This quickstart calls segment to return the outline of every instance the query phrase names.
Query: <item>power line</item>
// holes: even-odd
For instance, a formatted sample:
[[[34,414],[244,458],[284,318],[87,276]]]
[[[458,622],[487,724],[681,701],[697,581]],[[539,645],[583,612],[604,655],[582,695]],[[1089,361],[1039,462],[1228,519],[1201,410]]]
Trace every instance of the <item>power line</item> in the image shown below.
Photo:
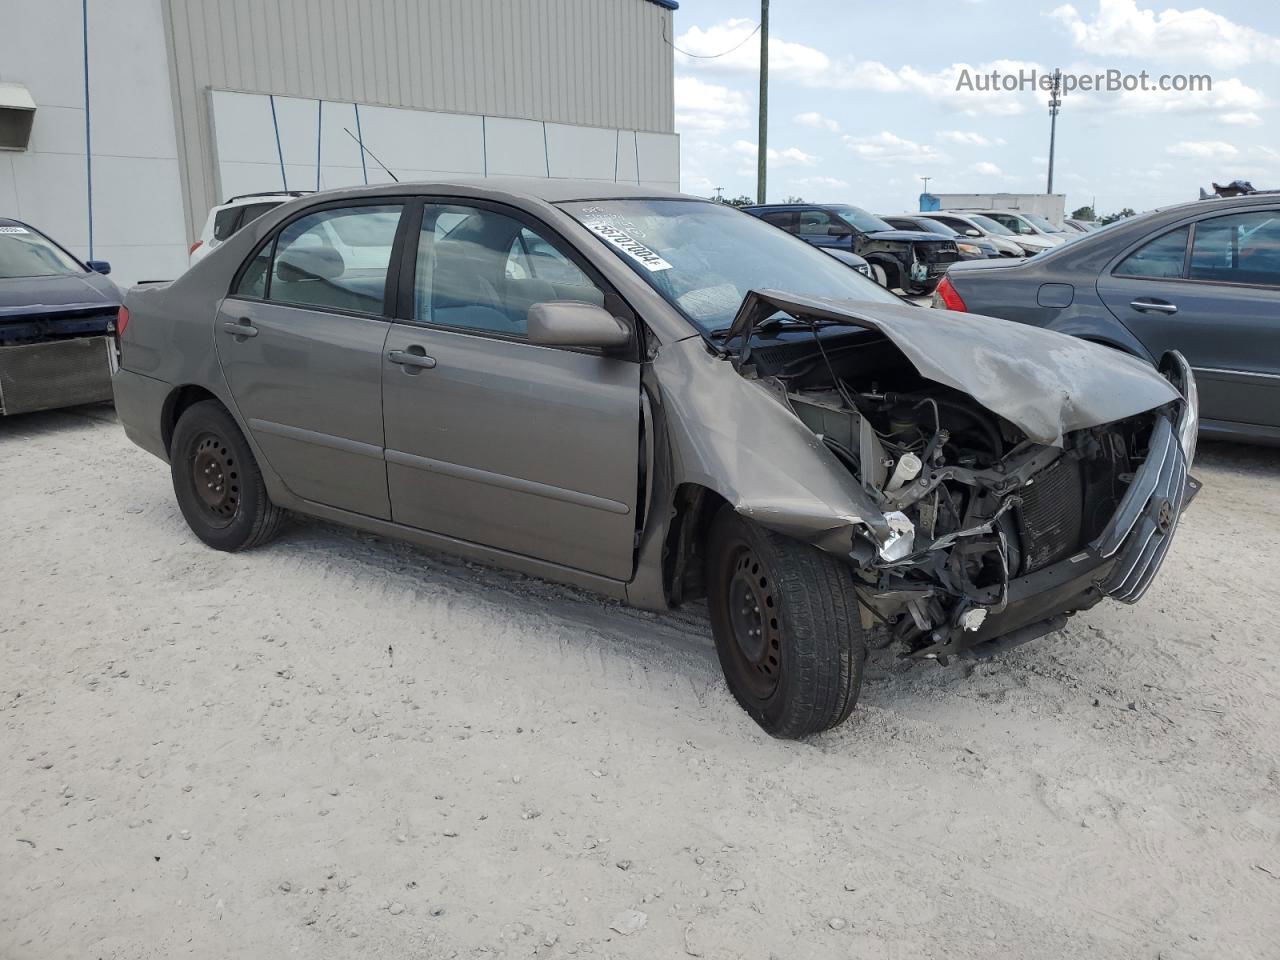
[[[677,52],[689,57],[697,59],[717,59],[730,54],[741,48],[761,30],[759,22],[755,27],[744,39],[733,47],[721,53],[710,55],[701,55],[688,52],[678,47],[667,37],[665,19],[662,28],[663,40]]]

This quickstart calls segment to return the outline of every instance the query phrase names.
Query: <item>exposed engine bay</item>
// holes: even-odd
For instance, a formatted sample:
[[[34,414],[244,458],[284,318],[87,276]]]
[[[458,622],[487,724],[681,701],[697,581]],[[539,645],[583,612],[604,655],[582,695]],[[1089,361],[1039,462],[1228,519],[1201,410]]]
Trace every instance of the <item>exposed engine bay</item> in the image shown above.
[[[897,641],[905,654],[944,658],[1006,609],[1011,582],[1058,564],[1083,550],[1109,523],[1145,456],[1154,417],[1148,414],[1065,434],[1061,448],[1029,440],[1024,432],[965,393],[921,376],[891,341],[875,332],[846,327],[848,334],[819,336],[815,325],[812,338],[773,346],[763,342],[753,350],[751,375],[773,390],[856,478],[888,519],[893,536],[878,545],[855,538],[853,552],[862,604],[886,641]]]

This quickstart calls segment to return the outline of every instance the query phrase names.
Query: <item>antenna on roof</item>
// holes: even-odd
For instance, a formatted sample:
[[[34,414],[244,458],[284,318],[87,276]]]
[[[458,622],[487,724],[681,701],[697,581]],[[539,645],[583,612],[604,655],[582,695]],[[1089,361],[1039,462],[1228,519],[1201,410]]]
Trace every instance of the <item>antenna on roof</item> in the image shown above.
[[[391,171],[363,144],[362,140],[350,131],[348,127],[343,130],[354,140],[355,140],[362,150],[365,153],[371,158],[391,177],[394,182],[399,183],[398,177]]]

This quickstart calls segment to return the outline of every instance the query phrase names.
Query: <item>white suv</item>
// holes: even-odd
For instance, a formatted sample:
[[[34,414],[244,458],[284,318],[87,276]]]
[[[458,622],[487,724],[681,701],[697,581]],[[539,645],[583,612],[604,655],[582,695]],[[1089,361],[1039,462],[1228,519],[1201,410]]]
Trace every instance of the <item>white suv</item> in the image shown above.
[[[212,209],[201,232],[200,238],[189,248],[189,263],[193,265],[245,226],[275,207],[292,199],[308,194],[312,191],[276,191],[237,196]]]

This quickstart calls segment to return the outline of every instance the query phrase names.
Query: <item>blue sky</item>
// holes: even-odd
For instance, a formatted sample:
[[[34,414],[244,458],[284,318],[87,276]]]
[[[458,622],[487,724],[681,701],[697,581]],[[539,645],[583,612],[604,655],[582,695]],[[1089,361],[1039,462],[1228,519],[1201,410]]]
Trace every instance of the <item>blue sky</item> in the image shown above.
[[[1049,121],[1046,94],[955,92],[959,73],[1036,67],[1092,74],[1112,69],[1130,73],[1210,75],[1213,90],[1199,93],[1072,93],[1067,96],[1058,122],[1055,191],[1067,193],[1068,210],[1095,201],[1102,214],[1126,206],[1140,210],[1196,197],[1198,187],[1235,178],[1251,179],[1257,187],[1280,187],[1280,142],[1273,123],[1280,94],[1280,5],[1266,0],[1209,0],[1201,7],[1143,0],[1075,0],[1072,4],[1032,0],[772,0],[768,196],[852,202],[885,213],[916,209],[922,176],[931,176],[930,190],[942,192],[1044,191]],[[676,115],[682,142],[682,189],[707,196],[718,186],[728,195],[755,194],[755,142],[759,41],[754,37],[730,55],[701,61],[676,53]],[[676,47],[694,54],[720,54],[742,40],[758,23],[759,0],[684,0],[675,15]]]

